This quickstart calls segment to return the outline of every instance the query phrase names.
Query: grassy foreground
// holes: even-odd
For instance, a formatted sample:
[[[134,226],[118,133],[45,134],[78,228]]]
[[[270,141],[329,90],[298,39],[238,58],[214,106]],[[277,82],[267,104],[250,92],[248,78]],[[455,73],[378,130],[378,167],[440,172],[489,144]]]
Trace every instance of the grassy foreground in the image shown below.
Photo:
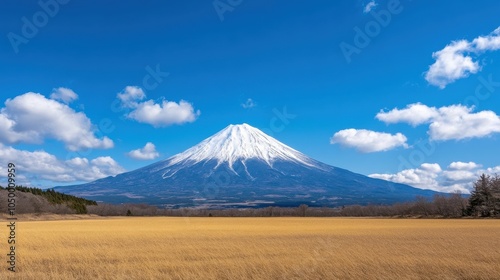
[[[18,221],[18,270],[15,274],[7,271],[7,265],[3,260],[0,279],[212,279],[500,279],[500,220],[430,220],[378,219],[316,218],[197,218],[157,217],[145,218],[134,217],[106,219],[46,221]],[[1,253],[5,256],[6,244],[2,241]]]

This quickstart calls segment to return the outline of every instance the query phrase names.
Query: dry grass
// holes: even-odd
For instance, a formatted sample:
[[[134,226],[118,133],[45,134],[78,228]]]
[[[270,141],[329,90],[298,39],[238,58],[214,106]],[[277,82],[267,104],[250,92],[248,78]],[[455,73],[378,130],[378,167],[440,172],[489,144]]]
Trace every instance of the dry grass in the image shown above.
[[[22,221],[18,223],[18,261],[19,271],[14,275],[6,270],[7,264],[3,261],[0,279],[221,279],[500,279],[500,220],[418,220],[384,219],[307,218],[142,218],[138,217],[88,220],[34,221]],[[1,253],[7,249],[2,241]],[[7,231],[1,230],[0,234],[5,235]]]

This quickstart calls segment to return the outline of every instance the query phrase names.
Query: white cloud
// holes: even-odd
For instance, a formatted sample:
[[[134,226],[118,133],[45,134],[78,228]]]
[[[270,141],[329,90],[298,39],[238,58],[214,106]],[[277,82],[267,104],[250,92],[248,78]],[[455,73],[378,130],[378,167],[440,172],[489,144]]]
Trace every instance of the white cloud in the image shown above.
[[[11,147],[0,144],[0,165],[6,166],[8,162],[14,162],[20,175],[24,176],[26,182],[33,180],[47,180],[55,182],[62,182],[91,181],[125,172],[125,170],[114,160],[110,157],[98,157],[89,161],[88,159],[77,157],[64,161],[57,158],[53,155],[42,150],[34,151],[19,150]]]
[[[485,173],[493,175],[495,174],[499,174],[500,176],[500,166],[495,166],[497,167],[492,167],[485,169]]]
[[[142,148],[130,151],[128,154],[130,157],[139,160],[150,160],[155,159],[159,157],[159,153],[156,150],[156,148],[154,144],[150,142],[149,142]]]
[[[473,162],[452,162],[448,167],[449,170],[472,170],[481,167],[481,165],[479,165]]]
[[[89,172],[85,181],[94,180],[99,178],[103,178],[109,176],[113,176],[125,172],[125,171],[114,159],[109,156],[103,157],[98,157],[90,161],[89,167],[91,167],[91,172]],[[82,180],[84,179],[79,179]]]
[[[374,9],[372,8],[374,8],[378,5],[375,1],[371,1],[366,5],[365,6],[363,10],[364,13],[368,13]]]
[[[142,100],[147,97],[146,96],[144,92],[141,88],[134,86],[127,86],[122,92],[117,94],[117,98],[121,100],[123,105],[130,108],[137,107],[138,105],[138,101]]]
[[[258,105],[250,98],[248,98],[246,102],[241,104],[242,107],[246,109],[252,108]]]
[[[430,66],[428,71],[425,76],[426,80],[431,84],[439,87],[443,89],[450,83],[451,83],[458,79],[466,77],[472,73],[477,73],[480,67],[478,63],[473,61],[471,57],[464,54],[472,51],[470,43],[464,40],[453,42],[442,50],[436,52],[431,55],[436,60],[435,63]]]
[[[477,180],[477,175],[478,177],[477,171],[482,165],[472,162],[463,162],[457,161],[459,162],[453,162],[448,166],[447,170],[443,172],[443,176],[445,180],[453,184],[462,183],[468,183]]]
[[[402,171],[395,174],[373,174],[369,175],[370,177],[382,179],[399,183],[406,184],[416,187],[426,189],[436,189],[438,186],[436,179],[438,176],[438,174],[442,172],[440,165],[436,163],[423,163],[419,168],[402,170]]]
[[[434,173],[438,173],[442,171],[442,170],[439,164],[435,163],[424,163],[422,164],[421,164],[420,168],[425,171],[428,172]]]
[[[480,36],[476,38],[472,41],[472,45],[475,47],[476,51],[492,51],[499,50],[500,48],[500,27],[496,28],[493,32],[486,36]]]
[[[0,110],[0,142],[9,144],[22,142],[27,143],[42,143],[45,138],[55,139],[64,143],[67,149],[74,151],[89,148],[96,148],[105,149],[114,147],[113,141],[106,136],[101,139],[97,138],[94,133],[92,124],[89,118],[82,112],[76,112],[65,104],[46,98],[42,95],[37,93],[29,92],[11,99],[7,99],[5,103],[5,107]]]
[[[443,177],[448,180],[454,182],[471,182],[477,179],[477,175],[473,172],[466,170],[449,170],[443,172]]]
[[[425,163],[417,168],[403,170],[395,174],[371,174],[369,177],[387,180],[393,182],[407,184],[414,187],[424,189],[429,189],[441,192],[452,192],[459,191],[463,193],[470,193],[473,187],[473,184],[482,173],[493,175],[499,171],[500,171],[500,166],[484,169],[480,169],[481,165],[473,162],[452,162],[446,170],[442,170],[439,164],[434,163],[434,164]]]
[[[441,50],[433,53],[432,56],[435,60],[433,64],[429,66],[429,70],[425,73],[425,79],[431,84],[439,87],[443,89],[449,84],[457,80],[478,72],[481,68],[478,62],[473,60],[471,54],[478,55],[486,51],[494,51],[500,49],[500,27],[486,36],[480,36],[476,38],[471,42],[466,40],[454,41]]]
[[[429,107],[420,103],[409,104],[405,109],[398,109],[396,108],[388,112],[380,111],[376,116],[377,119],[386,123],[396,123],[405,122],[415,126],[422,124],[427,123],[438,115],[438,110],[434,107]]]
[[[475,138],[485,137],[491,134],[500,132],[500,117],[491,111],[483,111],[475,113],[472,113],[474,107],[468,107],[461,105],[453,105],[451,106],[439,108],[439,116],[431,122],[429,132],[431,139],[438,140],[443,140]]]
[[[162,127],[177,124],[181,124],[189,122],[194,122],[200,114],[199,110],[195,112],[193,107],[189,102],[182,100],[178,103],[164,100],[161,104],[154,103],[153,99],[140,104],[132,112],[128,114],[128,117],[140,122],[150,124],[156,127]]]
[[[330,140],[330,144],[341,144],[341,145],[357,149],[359,151],[366,153],[384,151],[390,150],[400,146],[407,148],[409,146],[406,144],[407,138],[403,134],[399,133],[393,135],[388,133],[384,133],[361,129],[360,130],[354,129],[346,129],[335,133]]]
[[[61,88],[54,89],[51,95],[50,94],[50,98],[55,100],[59,100],[66,104],[68,104],[77,99],[78,99],[78,95],[72,90],[68,88],[60,87]]]
[[[418,188],[425,189],[429,189],[439,191],[443,191],[443,188],[440,187],[436,179],[441,171],[442,171],[439,165],[435,164],[434,168],[427,168],[429,164],[424,164],[419,168],[402,170],[402,171],[395,174],[372,174],[368,177],[376,178],[409,185]]]
[[[124,107],[132,108],[131,112],[127,114],[128,118],[133,119],[139,122],[149,124],[155,127],[163,127],[176,124],[182,124],[195,121],[200,114],[199,110],[195,111],[191,103],[182,100],[178,103],[171,101],[164,100],[160,103],[156,103],[152,100],[141,102],[146,96],[141,88],[133,86],[127,86],[123,92],[118,94],[117,97],[121,100]]]
[[[376,118],[386,123],[408,123],[414,126],[426,123],[429,123],[429,135],[432,140],[457,140],[471,138],[479,138],[491,135],[491,134],[500,132],[500,118],[494,111],[481,111],[473,114],[474,108],[461,105],[451,105],[438,108],[434,107],[429,107],[420,103],[416,103],[407,106],[406,108],[401,110],[396,108],[388,112],[381,111],[376,116]]]

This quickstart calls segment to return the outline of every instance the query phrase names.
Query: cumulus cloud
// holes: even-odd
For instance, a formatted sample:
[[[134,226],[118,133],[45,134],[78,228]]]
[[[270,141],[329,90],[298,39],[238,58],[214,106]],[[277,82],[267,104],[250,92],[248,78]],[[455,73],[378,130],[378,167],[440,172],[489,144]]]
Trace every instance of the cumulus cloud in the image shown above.
[[[446,107],[441,107],[439,110],[439,117],[432,121],[429,132],[431,139],[440,140],[475,138],[485,137],[491,134],[500,132],[500,117],[496,115],[493,111],[483,111],[472,114],[473,108],[460,105],[453,105]]]
[[[82,112],[77,112],[66,105],[55,100],[49,99],[38,93],[29,92],[11,99],[7,99],[5,103],[5,107],[0,110],[0,142],[9,144],[22,142],[27,143],[42,143],[45,138],[54,139],[65,143],[67,149],[74,151],[82,149],[98,148],[103,149],[112,148],[114,145],[112,140],[107,137],[97,138],[93,130],[92,124],[89,118]]]
[[[474,39],[472,43],[475,47],[476,50],[481,51],[489,51],[499,50],[500,48],[500,27],[496,28],[493,32],[486,36],[480,36]]]
[[[429,107],[420,103],[416,103],[407,106],[405,109],[396,109],[386,112],[382,111],[377,114],[376,118],[386,123],[407,123],[414,126],[422,124],[429,124],[429,129],[428,133],[432,140],[457,140],[471,138],[479,138],[491,135],[491,134],[500,132],[500,118],[494,111],[481,111],[473,114],[474,108],[461,105],[451,105],[438,108],[434,107]]]
[[[456,191],[456,188],[451,189],[440,186],[437,180],[439,175],[442,171],[438,164],[431,164],[425,163],[419,168],[409,169],[403,170],[395,174],[370,174],[369,177],[376,178],[409,185],[417,188],[424,189],[429,189],[437,191],[450,192]],[[427,168],[432,165],[435,168]],[[464,188],[459,190],[465,192]]]
[[[177,103],[172,101],[162,100],[159,104],[152,100],[140,102],[147,97],[141,88],[133,86],[127,86],[121,94],[120,92],[117,96],[121,101],[123,106],[133,110],[127,114],[128,118],[133,119],[139,122],[149,124],[155,127],[163,127],[176,124],[182,124],[195,121],[200,114],[200,111],[194,109],[191,103],[181,100]]]
[[[368,13],[374,9],[378,4],[374,1],[371,1],[367,4],[366,4],[363,10],[364,13]]]
[[[79,179],[87,181],[105,177],[112,176],[125,172],[125,171],[112,157],[108,156],[102,156],[91,160],[89,165],[91,168],[90,172],[87,174],[87,178],[83,177],[79,177],[82,179]]]
[[[443,192],[450,192],[448,193],[459,191],[463,193],[470,193],[473,187],[473,184],[482,173],[493,175],[500,171],[500,166],[485,169],[481,169],[481,165],[473,162],[452,162],[447,168],[446,170],[442,170],[439,164],[435,163],[425,163],[417,168],[403,170],[395,174],[371,174],[369,177],[387,180],[393,182],[407,184],[416,188],[427,189]]]
[[[428,71],[425,76],[426,80],[431,84],[439,87],[443,89],[450,83],[451,83],[458,79],[466,77],[470,74],[477,73],[480,69],[478,62],[473,61],[472,57],[466,54],[473,51],[473,49],[469,42],[465,40],[455,41],[448,45],[443,49],[432,54],[432,57],[436,60],[435,63],[430,66]]]
[[[144,92],[141,88],[134,86],[127,86],[122,92],[117,94],[117,98],[121,100],[122,104],[126,107],[132,108],[138,106],[138,101],[142,100],[146,98],[146,96]]]
[[[485,173],[490,174],[500,174],[500,166],[495,166],[497,167],[492,167],[485,169]]]
[[[388,112],[380,111],[376,116],[377,119],[384,122],[388,124],[396,123],[400,123],[402,122],[412,124],[410,125],[415,126],[430,122],[433,119],[438,115],[438,110],[434,107],[429,107],[420,103],[409,104],[405,109],[398,109],[396,108]]]
[[[473,170],[478,168],[482,166],[473,162],[452,162],[448,167],[449,170]]]
[[[478,178],[477,177],[475,173],[471,171],[467,170],[447,170],[449,171],[444,171],[442,175],[447,181],[456,182],[471,182]]]
[[[128,154],[131,158],[139,160],[150,160],[155,159],[159,157],[159,153],[156,150],[156,148],[154,144],[150,142],[149,142],[142,148],[130,151]]]
[[[433,173],[438,173],[442,171],[441,166],[439,164],[435,163],[423,163],[420,167],[422,171]]]
[[[476,56],[488,51],[494,51],[500,49],[500,27],[486,36],[480,36],[470,41],[464,40],[454,41],[441,50],[433,53],[432,56],[435,60],[433,64],[429,66],[429,70],[425,73],[425,79],[431,84],[443,89],[449,84],[457,80],[476,73],[481,70],[481,68],[478,62],[473,60],[472,54]]]
[[[398,183],[407,184],[414,187],[424,189],[430,189],[438,191],[443,191],[436,180],[438,176],[442,171],[439,164],[435,164],[423,163],[419,168],[402,170],[402,171],[395,174],[373,174],[369,175],[369,177],[381,179],[390,181]]]
[[[5,166],[10,162],[15,162],[18,170],[22,170],[22,174],[27,182],[31,180],[47,180],[57,182],[62,182],[91,181],[125,172],[125,171],[115,160],[110,157],[98,157],[89,161],[87,158],[76,157],[68,160],[60,160],[57,157],[42,150],[34,151],[19,150],[12,147],[0,144],[0,165]]]
[[[473,162],[452,162],[448,167],[446,171],[442,173],[444,181],[449,183],[453,185],[473,182],[473,181],[477,180],[478,171],[481,165]],[[487,173],[490,173],[486,171],[480,170]]]
[[[60,87],[61,88],[54,89],[50,96],[51,99],[62,101],[63,103],[68,104],[77,99],[78,99],[78,95],[72,90],[68,88]]]
[[[354,148],[361,152],[366,153],[385,151],[393,149],[400,146],[407,148],[408,146],[406,142],[407,138],[403,134],[399,133],[393,135],[388,133],[384,133],[361,129],[346,129],[335,133],[330,140],[330,144],[340,144],[344,146]]]
[[[241,104],[242,107],[246,109],[249,109],[254,107],[258,105],[250,98],[248,98],[246,102]]]
[[[160,103],[155,103],[152,99],[138,105],[139,106],[127,115],[129,117],[139,122],[150,124],[156,127],[162,127],[177,124],[182,124],[195,121],[200,114],[199,110],[195,112],[194,108],[189,102],[182,100],[178,103],[164,100]]]

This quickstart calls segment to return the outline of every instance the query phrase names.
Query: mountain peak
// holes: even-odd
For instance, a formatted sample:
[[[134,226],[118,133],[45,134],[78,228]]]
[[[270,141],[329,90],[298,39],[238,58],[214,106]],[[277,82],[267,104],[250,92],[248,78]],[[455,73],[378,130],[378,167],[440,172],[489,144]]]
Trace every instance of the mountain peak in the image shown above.
[[[255,128],[251,126],[246,123],[241,123],[243,124],[231,124],[227,127],[238,127],[251,128]]]
[[[204,140],[200,143],[182,153],[175,155],[167,160],[169,166],[182,162],[193,165],[199,162],[213,160],[217,161],[217,167],[226,162],[232,170],[233,163],[240,160],[243,164],[250,159],[265,161],[271,167],[275,161],[279,160],[284,161],[291,161],[296,163],[319,168],[315,161],[305,155],[269,136],[260,130],[245,123],[235,125],[231,124],[214,135]]]
[[[219,130],[219,134],[221,132],[227,131],[231,133],[240,133],[246,131],[249,133],[251,133],[257,131],[261,131],[256,128],[247,124],[248,123],[243,123],[241,124],[231,124],[229,125],[225,128],[220,131]]]

